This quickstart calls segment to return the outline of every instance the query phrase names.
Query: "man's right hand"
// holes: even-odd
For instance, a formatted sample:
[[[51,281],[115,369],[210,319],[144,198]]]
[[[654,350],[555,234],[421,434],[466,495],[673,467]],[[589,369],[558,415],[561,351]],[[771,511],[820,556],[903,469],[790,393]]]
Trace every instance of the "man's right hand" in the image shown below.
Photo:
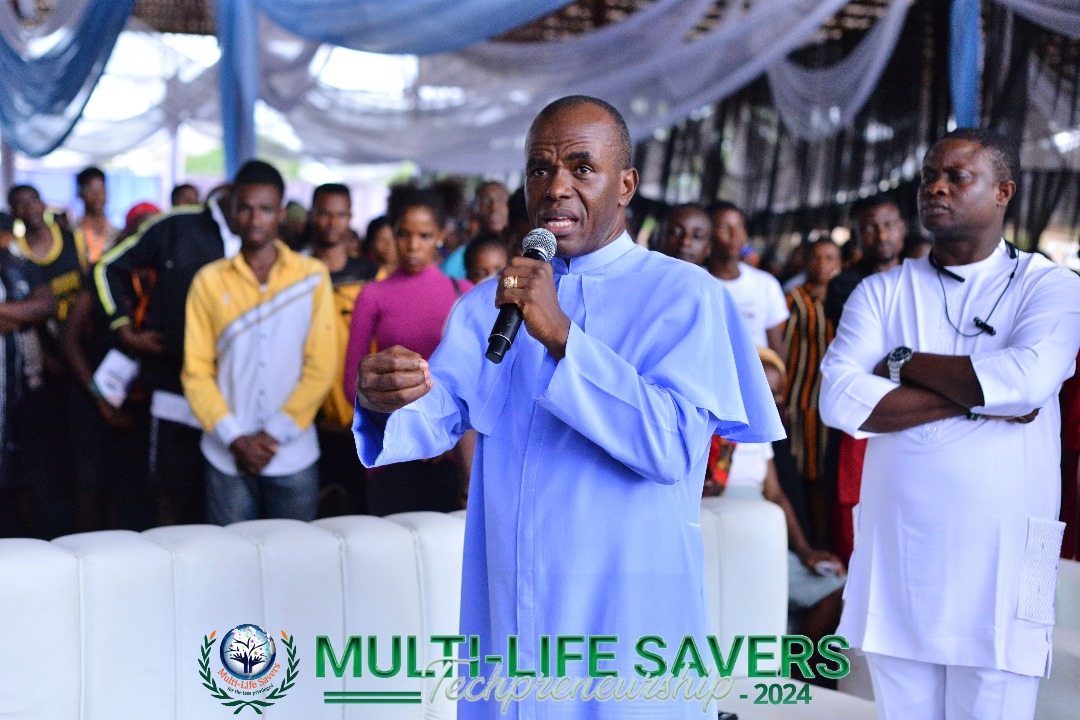
[[[356,393],[359,406],[368,410],[381,413],[391,413],[425,395],[433,386],[427,362],[418,354],[400,346],[393,346],[374,355],[369,355],[361,361],[356,381]]]
[[[111,427],[122,430],[130,430],[132,425],[132,419],[126,412],[114,407],[110,404],[102,396],[94,396],[94,400],[99,413],[106,424]]]
[[[234,457],[239,471],[244,474],[259,475],[273,458],[278,449],[276,441],[263,431],[253,435],[243,435],[235,439],[229,447]]]
[[[131,354],[142,356],[149,355],[160,355],[164,353],[163,335],[159,332],[148,330],[137,330],[127,323],[116,330],[117,339],[121,346]]]
[[[1036,419],[1040,412],[1041,408],[1037,408],[1031,412],[1024,415],[1012,416],[983,415],[984,418],[997,420],[1004,420],[1011,423],[1023,424],[1027,424]]]

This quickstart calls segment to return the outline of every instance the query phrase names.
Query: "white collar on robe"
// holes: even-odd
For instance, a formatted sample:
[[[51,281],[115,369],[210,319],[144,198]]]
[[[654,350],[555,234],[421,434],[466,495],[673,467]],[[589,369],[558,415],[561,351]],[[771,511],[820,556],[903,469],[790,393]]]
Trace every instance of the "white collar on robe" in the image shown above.
[[[569,259],[558,257],[553,258],[552,265],[556,275],[575,274],[584,274],[597,269],[614,261],[636,246],[631,239],[628,233],[624,230],[615,240],[589,254]]]

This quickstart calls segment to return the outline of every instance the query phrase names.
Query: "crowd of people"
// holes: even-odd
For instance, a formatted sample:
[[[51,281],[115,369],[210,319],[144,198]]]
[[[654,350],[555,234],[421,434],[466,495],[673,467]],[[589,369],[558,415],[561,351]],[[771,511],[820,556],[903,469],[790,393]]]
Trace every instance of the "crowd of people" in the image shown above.
[[[369,222],[363,241],[353,229],[351,191],[341,183],[316,187],[308,209],[286,200],[281,174],[267,163],[252,161],[201,200],[194,185],[177,185],[167,212],[147,201],[130,208],[124,228],[113,227],[106,216],[106,176],[98,167],[86,168],[75,177],[83,211],[78,220],[46,206],[37,188],[20,184],[9,191],[7,213],[0,213],[0,321],[4,381],[0,387],[0,537],[29,536],[49,539],[71,532],[270,517],[314,518],[318,515],[460,509],[466,500],[473,436],[442,459],[369,473],[359,465],[351,432],[355,368],[363,354],[399,343],[431,355],[456,298],[506,265],[517,234],[528,230],[523,201],[497,182],[483,183],[463,210],[463,183],[396,187],[384,215]]]
[[[343,183],[316,187],[308,209],[284,200],[284,185],[274,167],[254,161],[201,201],[194,185],[177,185],[168,213],[145,201],[130,208],[125,228],[112,227],[105,214],[106,178],[100,168],[88,167],[74,178],[84,210],[77,222],[48,211],[35,187],[19,185],[9,192],[10,213],[0,216],[5,374],[0,472],[0,534],[50,538],[72,531],[275,516],[356,513],[386,514],[417,509],[449,511],[465,506],[475,435],[469,432],[454,450],[438,458],[366,471],[358,463],[352,436],[354,382],[361,357],[398,344],[430,358],[453,304],[476,283],[497,274],[520,249],[519,240],[530,228],[523,194],[492,180],[478,184],[471,204],[462,203],[461,183],[395,187],[384,215],[371,220],[362,239],[352,228],[351,192]],[[843,249],[827,233],[796,246],[783,264],[759,270],[758,253],[748,244],[747,217],[732,202],[667,207],[647,244],[662,253],[705,268],[730,293],[766,366],[781,371],[776,399],[789,437],[758,453],[714,438],[706,495],[720,494],[730,479],[748,477],[788,512],[792,546],[811,568],[825,559],[843,573],[853,546],[852,508],[858,504],[866,441],[825,425],[818,409],[822,362],[849,296],[863,279],[929,253],[930,241],[903,218],[897,200],[884,193],[853,204],[851,238]],[[296,312],[295,277],[279,289],[267,284],[274,264],[281,270],[293,262],[328,272],[326,283],[316,283],[291,337],[278,337],[285,315],[271,311],[276,293],[291,289],[280,302]],[[283,478],[306,491],[302,512],[275,510],[275,493],[252,484],[240,507],[226,513],[216,504],[241,477]],[[117,370],[106,358],[118,350],[136,363],[119,396],[102,393],[103,376]],[[286,404],[295,410],[276,438],[249,432]],[[244,247],[269,241],[271,263],[259,277]],[[213,261],[235,257],[236,277],[197,273]],[[228,333],[260,337],[263,344],[229,344],[229,360],[217,354]],[[263,208],[245,208],[248,186],[264,186]],[[286,370],[284,348],[300,352],[298,366]],[[234,417],[236,403],[253,405],[242,419]],[[234,282],[254,282],[249,299]]]

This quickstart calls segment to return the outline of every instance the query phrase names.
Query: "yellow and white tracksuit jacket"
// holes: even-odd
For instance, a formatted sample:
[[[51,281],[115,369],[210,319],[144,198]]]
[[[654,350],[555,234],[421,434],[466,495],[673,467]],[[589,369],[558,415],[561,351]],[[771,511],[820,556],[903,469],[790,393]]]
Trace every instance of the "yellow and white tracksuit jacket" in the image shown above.
[[[279,450],[264,470],[262,475],[279,476],[297,473],[317,461],[320,452],[312,420],[333,383],[337,381],[338,343],[331,286],[326,266],[317,260],[297,254],[280,241],[276,243],[278,255],[265,286],[261,287],[241,254],[210,263],[197,272],[187,298],[182,380],[185,394],[204,431],[201,446],[205,458],[221,473],[239,475],[229,446],[237,437],[265,431],[279,443]]]

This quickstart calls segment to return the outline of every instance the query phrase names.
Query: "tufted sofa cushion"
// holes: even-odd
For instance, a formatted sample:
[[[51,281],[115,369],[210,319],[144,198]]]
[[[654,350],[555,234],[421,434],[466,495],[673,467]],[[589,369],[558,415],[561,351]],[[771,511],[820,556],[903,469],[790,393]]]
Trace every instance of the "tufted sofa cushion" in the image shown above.
[[[142,533],[111,531],[72,535],[50,542],[25,539],[0,540],[0,623],[6,648],[0,655],[0,720],[190,720],[233,716],[201,684],[198,665],[203,638],[213,631],[220,636],[236,625],[254,622],[276,636],[282,629],[296,638],[301,676],[285,698],[264,712],[271,720],[363,718],[367,720],[439,720],[456,716],[454,706],[443,698],[420,705],[325,705],[323,692],[386,690],[386,682],[368,677],[315,677],[315,636],[326,635],[341,654],[345,637],[457,634],[464,514],[410,513],[383,518],[362,516],[333,518],[307,523],[285,520],[252,521],[228,526],[183,526],[158,528]],[[772,504],[731,498],[705,504],[700,515],[705,552],[705,580],[713,631],[726,644],[737,634],[781,635],[786,625],[786,545],[782,513]],[[872,706],[861,699],[815,690],[813,706],[801,706],[793,718],[873,718]],[[742,718],[773,717],[779,710],[741,701],[734,708]],[[399,676],[392,685],[399,691],[429,691],[434,680]],[[435,658],[433,646],[421,644],[420,666]],[[753,678],[740,683],[743,693],[753,693]],[[745,674],[745,658],[736,671]]]

